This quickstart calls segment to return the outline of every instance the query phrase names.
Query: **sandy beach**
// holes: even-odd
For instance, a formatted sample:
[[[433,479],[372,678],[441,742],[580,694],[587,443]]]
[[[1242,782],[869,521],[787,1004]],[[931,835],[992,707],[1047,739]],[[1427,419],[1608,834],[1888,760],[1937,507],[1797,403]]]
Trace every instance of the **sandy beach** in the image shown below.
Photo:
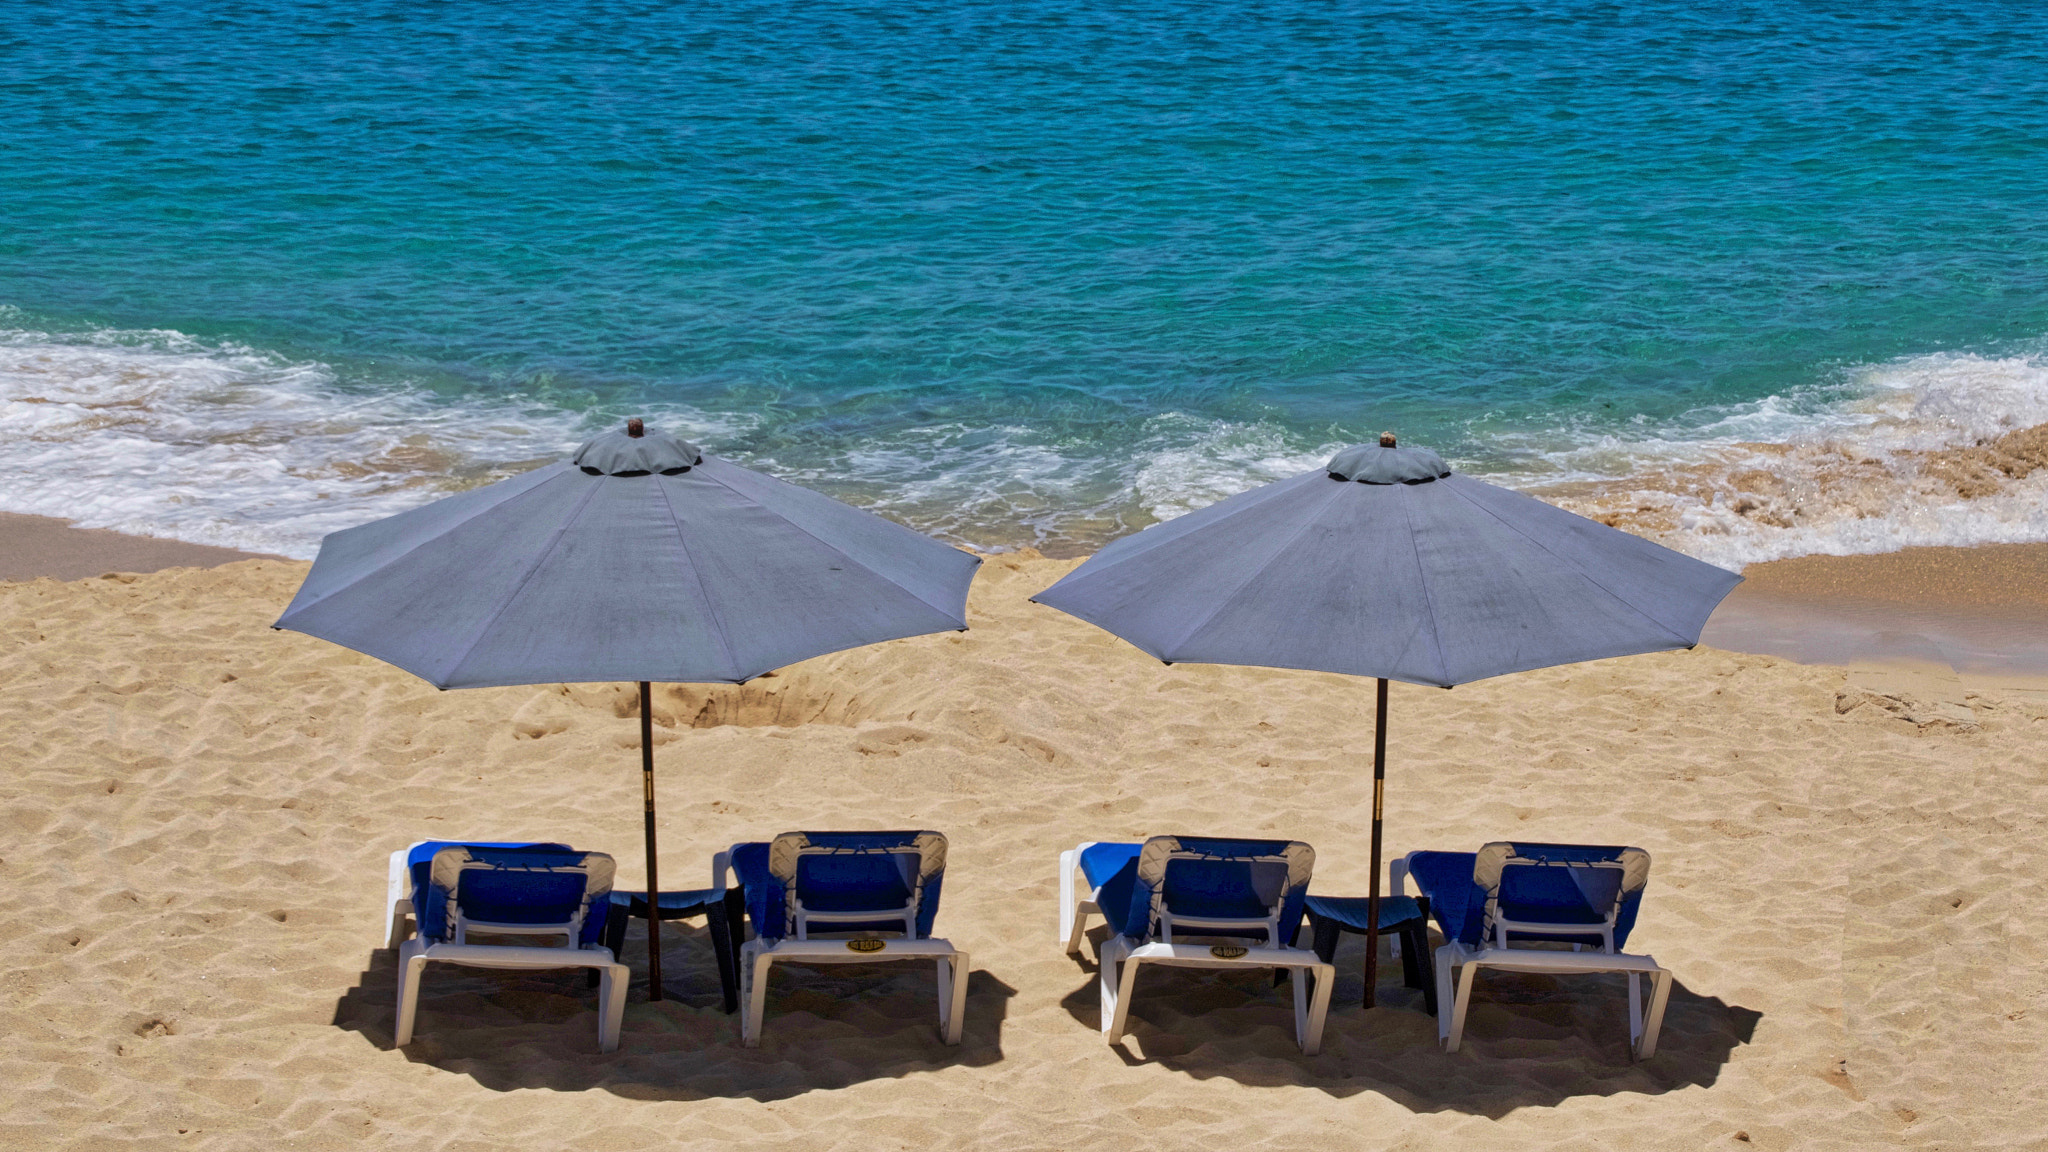
[[[970,601],[972,630],[824,657],[740,687],[659,687],[655,698],[665,880],[703,884],[713,850],[804,827],[934,827],[953,845],[938,931],[974,954],[964,1044],[937,1040],[928,968],[776,969],[762,1047],[740,1048],[697,922],[670,931],[664,964],[677,999],[654,1005],[635,987],[619,1052],[600,1057],[582,975],[430,971],[417,1041],[392,1049],[393,953],[380,949],[385,854],[421,837],[555,838],[617,855],[622,888],[640,884],[636,706],[625,685],[437,691],[393,667],[269,626],[307,569],[278,559],[0,584],[0,725],[10,736],[0,795],[7,950],[0,1138],[8,1148],[974,1148],[2048,1148],[2048,1116],[2036,1102],[2048,968],[2037,924],[2048,911],[2048,693],[2018,665],[1986,672],[1871,658],[1854,669],[1710,648],[1564,667],[1444,690],[1394,686],[1387,821],[1390,853],[1514,838],[1639,844],[1655,858],[1633,950],[1654,954],[1678,979],[1658,1056],[1632,1063],[1619,981],[1492,975],[1479,986],[1463,1052],[1441,1054],[1418,994],[1388,982],[1377,1010],[1359,1008],[1362,946],[1348,937],[1323,1055],[1304,1059],[1292,1044],[1285,991],[1252,977],[1148,974],[1121,1049],[1100,1040],[1093,965],[1066,958],[1055,939],[1055,857],[1078,841],[1198,831],[1303,838],[1319,850],[1314,892],[1363,894],[1370,801],[1370,685],[1331,675],[1159,664],[1095,629],[1025,600],[1076,563],[1012,553],[989,558]],[[1752,570],[1750,631],[1765,611],[1922,614],[1939,622],[2039,619],[2039,591],[2017,592],[2035,552],[1797,562]],[[637,925],[627,958],[645,972]]]

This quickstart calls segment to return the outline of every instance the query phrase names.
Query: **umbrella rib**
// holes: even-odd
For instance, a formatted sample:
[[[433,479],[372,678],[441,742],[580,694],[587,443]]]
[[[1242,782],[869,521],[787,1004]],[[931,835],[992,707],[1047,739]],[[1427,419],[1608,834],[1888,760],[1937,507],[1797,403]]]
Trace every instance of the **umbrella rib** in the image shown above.
[[[699,602],[721,649],[734,682],[743,684],[744,680],[738,662],[722,620],[712,606],[708,591],[701,573],[696,566],[684,532],[682,519],[676,509],[667,487],[657,481],[656,487],[661,494],[676,533],[677,542],[683,556],[684,564],[697,586]]]
[[[1440,631],[1433,600],[1429,592],[1429,580],[1423,562],[1411,506],[1404,504],[1403,510],[1418,578],[1418,586],[1424,601],[1424,615],[1429,625],[1430,638],[1436,655],[1440,681],[1448,685],[1453,679],[1442,647]]]
[[[443,681],[452,680],[456,673],[526,585],[551,555],[569,528],[597,493],[600,483],[587,485],[586,493],[549,539],[547,547],[539,553],[514,585],[504,595],[498,604],[475,632],[458,657],[448,665],[442,676]]]
[[[707,476],[748,502],[774,516],[792,528],[815,541],[822,547],[841,557],[846,561],[877,579],[904,592],[949,620],[953,618],[949,610],[932,602],[903,584],[880,573],[845,551],[780,513],[774,511],[749,494],[735,487],[722,478]],[[977,558],[977,566],[982,562]]]
[[[1240,596],[1266,565],[1288,548],[1314,524],[1317,515],[1335,499],[1339,489],[1332,485],[1332,490],[1321,506],[1305,517],[1300,527],[1274,547],[1257,566],[1253,567],[1230,593],[1219,601],[1216,606],[1196,620],[1175,644],[1175,648],[1186,643]],[[1170,661],[1168,656],[1161,655],[1161,659]]]
[[[1688,640],[1662,621],[1652,616],[1607,586],[1580,565],[1561,554],[1485,505],[1452,488],[1451,491],[1471,505],[1510,529],[1568,567],[1582,579],[1591,584],[1684,646],[1697,641]]]

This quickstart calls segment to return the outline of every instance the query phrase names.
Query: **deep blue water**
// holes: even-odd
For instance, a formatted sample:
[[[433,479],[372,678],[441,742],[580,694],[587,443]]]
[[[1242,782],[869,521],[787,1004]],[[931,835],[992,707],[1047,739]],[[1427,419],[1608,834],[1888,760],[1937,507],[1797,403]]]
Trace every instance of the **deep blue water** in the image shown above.
[[[1537,469],[1546,450],[1605,434],[1677,436],[1775,394],[1810,409],[1838,401],[1853,368],[1945,352],[2026,356],[2048,333],[2048,9],[2035,3],[1504,4],[1475,2],[1112,5],[1092,2],[499,6],[461,3],[82,4],[10,0],[0,8],[0,302],[19,311],[0,323],[59,343],[105,332],[175,331],[185,348],[315,366],[337,397],[425,390],[452,411],[495,400],[568,436],[635,410],[661,411],[715,448],[966,539],[1101,539],[1192,493],[1239,485],[1338,443],[1392,428],[1480,469]]]

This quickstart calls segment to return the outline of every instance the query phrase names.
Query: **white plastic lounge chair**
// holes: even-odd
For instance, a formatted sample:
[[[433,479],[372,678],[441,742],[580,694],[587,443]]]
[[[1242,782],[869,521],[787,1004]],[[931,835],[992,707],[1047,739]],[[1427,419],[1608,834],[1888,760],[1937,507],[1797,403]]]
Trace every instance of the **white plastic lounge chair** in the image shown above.
[[[1435,954],[1437,998],[1448,1009],[1438,1014],[1440,1042],[1449,1053],[1459,1049],[1473,987],[1480,969],[1561,974],[1618,972],[1628,975],[1631,1050],[1638,1059],[1653,1057],[1670,990],[1672,976],[1649,956],[1621,953],[1635,919],[1650,867],[1650,855],[1640,848],[1497,842],[1485,845],[1478,853],[1412,852],[1392,865],[1392,890],[1400,895],[1411,877],[1430,901],[1431,911],[1447,941]],[[1653,985],[1647,1014],[1642,1003],[1641,980],[1650,976]]]
[[[739,949],[743,1044],[757,1047],[763,1026],[769,968],[778,961],[812,964],[866,964],[902,959],[936,962],[939,1027],[944,1044],[960,1043],[969,969],[969,954],[930,934],[939,905],[947,847],[946,837],[931,831],[898,832],[789,832],[769,842],[742,843],[714,857],[714,887],[724,888],[728,872],[738,877],[754,937]]]
[[[574,851],[561,845],[496,845],[427,842],[392,855],[393,881],[413,880],[412,856],[425,855],[424,878],[403,901],[394,897],[387,939],[398,946],[396,1046],[410,1044],[415,1026],[418,995],[426,964],[431,961],[483,968],[525,970],[579,967],[598,969],[600,977],[598,1033],[600,1051],[615,1051],[620,1037],[628,971],[601,942],[614,868],[610,855]],[[474,944],[467,939],[471,932],[497,936],[556,938],[560,947]],[[406,937],[406,916],[417,922],[418,934]]]
[[[1129,1004],[1140,965],[1149,964],[1209,968],[1281,968],[1291,972],[1296,1039],[1305,1056],[1319,1052],[1335,971],[1312,950],[1293,947],[1313,866],[1314,850],[1301,842],[1158,836],[1139,844],[1087,842],[1061,854],[1061,934],[1069,955],[1078,953],[1089,913],[1102,914],[1112,932],[1100,952],[1101,1027],[1109,1044],[1119,1043],[1128,1025]],[[1088,884],[1085,898],[1076,893],[1077,870]],[[1263,943],[1237,944],[1246,937]]]

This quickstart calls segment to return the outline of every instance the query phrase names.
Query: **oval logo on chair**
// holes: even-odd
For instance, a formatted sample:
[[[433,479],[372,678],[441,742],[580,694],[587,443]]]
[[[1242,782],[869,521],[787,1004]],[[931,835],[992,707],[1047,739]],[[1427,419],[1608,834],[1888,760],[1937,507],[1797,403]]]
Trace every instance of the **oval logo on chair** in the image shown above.
[[[1222,959],[1234,959],[1242,957],[1248,953],[1247,947],[1236,945],[1219,944],[1211,946],[1210,951],[1213,956]]]
[[[846,947],[851,951],[858,953],[872,953],[884,950],[886,946],[885,940],[870,938],[859,938],[846,941]]]

